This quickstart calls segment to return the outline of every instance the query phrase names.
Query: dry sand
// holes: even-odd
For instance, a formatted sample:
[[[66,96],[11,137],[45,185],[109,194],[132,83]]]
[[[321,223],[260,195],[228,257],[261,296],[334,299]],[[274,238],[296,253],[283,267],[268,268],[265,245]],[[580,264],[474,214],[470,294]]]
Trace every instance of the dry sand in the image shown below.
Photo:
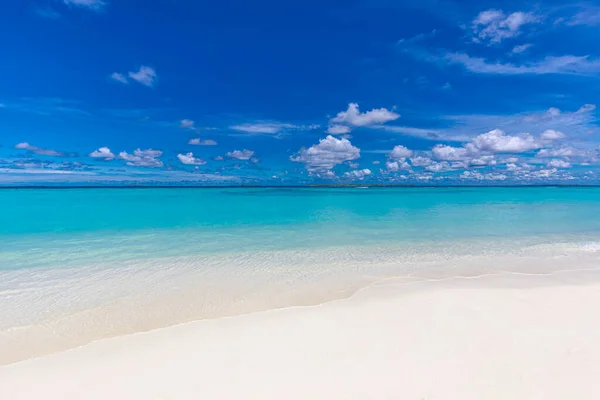
[[[199,321],[143,333],[102,340],[75,349],[0,367],[0,399],[12,400],[27,399],[177,400],[190,399],[421,399],[500,400],[600,399],[600,280],[597,272],[556,273],[545,277],[511,274],[465,279],[419,282],[389,280],[360,291],[350,298],[317,306],[290,308],[221,319]]]

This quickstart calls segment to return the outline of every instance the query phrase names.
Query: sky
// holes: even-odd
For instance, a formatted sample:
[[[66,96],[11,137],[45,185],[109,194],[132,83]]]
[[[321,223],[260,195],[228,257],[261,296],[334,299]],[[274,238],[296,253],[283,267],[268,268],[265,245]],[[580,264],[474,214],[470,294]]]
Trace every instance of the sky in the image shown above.
[[[596,107],[600,91],[600,6],[592,2],[416,0],[329,0],[294,2],[271,1],[135,0],[5,0],[0,13],[0,75],[0,185],[128,185],[132,184],[203,185],[298,185],[314,183],[453,184],[600,184],[600,133]]]

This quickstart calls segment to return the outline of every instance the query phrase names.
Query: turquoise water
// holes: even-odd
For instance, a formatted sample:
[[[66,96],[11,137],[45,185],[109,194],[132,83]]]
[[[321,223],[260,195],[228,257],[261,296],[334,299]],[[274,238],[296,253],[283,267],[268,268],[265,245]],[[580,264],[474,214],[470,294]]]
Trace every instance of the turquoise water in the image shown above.
[[[0,269],[14,269],[47,265],[52,259],[63,265],[75,265],[86,262],[87,255],[102,256],[107,261],[226,252],[379,244],[392,242],[415,243],[422,241],[444,241],[465,238],[503,238],[564,236],[600,233],[600,188],[397,188],[345,189],[112,189],[0,190]]]
[[[575,225],[566,219],[576,218],[583,228],[598,228],[600,223],[593,224],[588,218],[600,202],[600,188],[592,187],[567,188],[563,187],[522,188],[400,188],[332,189],[273,188],[257,189],[67,189],[57,190],[13,189],[0,191],[0,235],[52,233],[84,233],[100,231],[128,231],[152,229],[194,228],[199,229],[301,225],[315,223],[345,224],[357,222],[377,221],[381,223],[400,223],[398,234],[413,235],[415,226],[419,226],[421,235],[426,236],[439,229],[449,232],[456,223],[458,228],[476,228],[478,233],[503,234],[507,229],[528,230],[534,222],[542,231],[552,230],[548,218],[555,219],[561,229],[575,230]],[[494,220],[495,227],[481,225]]]
[[[274,188],[254,189],[0,189],[0,364],[82,344],[94,339],[151,329],[191,320],[224,316],[273,308],[315,303],[340,298],[386,277],[429,278],[471,275],[502,271],[543,273],[563,269],[600,267],[600,188],[587,187],[497,188],[434,188],[304,189]]]

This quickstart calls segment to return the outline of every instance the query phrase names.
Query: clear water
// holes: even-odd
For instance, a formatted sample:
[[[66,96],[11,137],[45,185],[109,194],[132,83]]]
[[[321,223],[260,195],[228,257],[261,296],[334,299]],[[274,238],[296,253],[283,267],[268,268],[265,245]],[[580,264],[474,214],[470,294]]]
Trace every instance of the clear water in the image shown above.
[[[8,357],[0,363],[71,346],[102,337],[148,329],[186,321],[300,304],[312,304],[344,296],[378,279],[393,276],[444,276],[500,270],[542,270],[600,266],[600,187],[497,188],[425,188],[307,189],[270,188],[258,189],[0,189],[0,353],[8,354],[8,349],[25,349]]]
[[[419,188],[319,189],[119,189],[0,190],[0,270],[45,266],[56,262],[55,267],[85,264],[91,261],[116,262],[143,258],[302,248],[320,248],[340,246],[468,239],[567,236],[600,233],[600,188],[549,188]]]

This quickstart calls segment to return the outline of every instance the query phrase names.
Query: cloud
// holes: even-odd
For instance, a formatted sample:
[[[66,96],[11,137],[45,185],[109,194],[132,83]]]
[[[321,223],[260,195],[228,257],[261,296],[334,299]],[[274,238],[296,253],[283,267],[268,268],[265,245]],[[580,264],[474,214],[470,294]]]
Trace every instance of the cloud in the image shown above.
[[[115,72],[110,75],[110,78],[115,81],[125,84],[129,84],[131,79],[145,86],[150,87],[154,87],[157,78],[157,74],[153,68],[146,66],[141,66],[137,72],[128,72],[127,75],[121,73]]]
[[[534,74],[540,75],[549,74],[588,75],[592,75],[600,72],[600,59],[591,59],[588,55],[582,56],[567,55],[561,56],[549,56],[537,61],[530,61],[519,64],[496,62],[490,62],[483,58],[476,57],[472,57],[465,53],[447,53],[442,59],[435,57],[430,57],[429,60],[435,60],[464,66],[469,72],[484,74],[511,75]]]
[[[388,153],[388,158],[391,160],[400,161],[398,160],[403,160],[413,155],[413,151],[410,150],[404,146],[400,145],[396,145],[390,153]]]
[[[386,167],[389,172],[397,172],[401,170],[409,170],[411,169],[411,165],[404,160],[402,159],[403,160],[395,161],[387,161],[386,163]]]
[[[98,149],[89,154],[90,157],[95,158],[102,158],[106,160],[111,160],[115,158],[116,157],[111,151],[108,147],[102,147]]]
[[[431,158],[422,156],[415,156],[417,157],[410,158],[410,161],[413,167],[425,167],[430,165],[434,162]]]
[[[286,132],[287,131],[302,131],[311,130],[319,128],[319,125],[296,125],[288,123],[276,122],[263,122],[259,121],[259,122],[241,124],[230,126],[230,129],[246,133],[247,134],[267,134],[274,135]]]
[[[486,156],[482,156],[475,158],[473,158],[468,161],[469,166],[481,167],[486,166],[493,166],[497,164],[497,162],[494,156],[495,155],[484,155]]]
[[[59,151],[50,149],[41,148],[36,146],[31,145],[26,142],[22,142],[15,145],[15,149],[26,150],[31,152],[35,154],[48,156],[59,157],[65,157],[69,154]]]
[[[520,54],[526,51],[534,45],[532,44],[528,43],[530,44],[525,44],[514,46],[511,52],[511,53],[516,54]]]
[[[551,159],[546,165],[551,168],[570,168],[571,166],[572,165],[568,162],[563,160],[557,159]]]
[[[193,138],[187,143],[191,145],[208,146],[212,146],[217,145],[217,142],[213,140],[210,139],[202,140],[199,138]]]
[[[496,129],[484,134],[478,135],[461,147],[456,147],[439,144],[434,146],[431,153],[436,160],[446,162],[450,161],[456,163],[452,165],[453,168],[474,166],[476,167],[497,165],[497,161],[493,155],[497,153],[523,153],[543,147],[538,140],[531,135],[526,133],[519,135],[508,135],[502,130]],[[427,165],[425,169],[434,172],[438,172],[427,168],[432,165]],[[440,167],[433,163],[433,168]]]
[[[377,124],[381,124],[398,119],[400,115],[385,108],[374,109],[360,114],[358,103],[349,103],[347,110],[338,113],[336,117],[333,118],[329,121],[334,124],[345,124],[356,127],[368,126]]]
[[[360,157],[360,149],[352,145],[350,141],[344,138],[338,139],[333,136],[329,135],[325,138],[320,140],[318,144],[314,145],[307,149],[301,149],[297,155],[290,157],[290,161],[304,163],[308,172],[324,172],[329,171],[336,166],[345,162],[355,160]]]
[[[115,81],[125,84],[128,84],[129,82],[125,76],[123,74],[115,72],[116,73],[111,74],[110,78]]]
[[[154,69],[150,67],[146,66],[141,66],[137,72],[128,72],[129,79],[130,78],[145,86],[150,87],[154,87],[157,75]]]
[[[108,2],[101,0],[62,0],[66,5],[84,8],[94,11],[103,11]]]
[[[583,9],[567,20],[567,25],[575,26],[576,25],[584,25],[591,26],[600,25],[600,7],[588,6]]]
[[[243,160],[247,160],[251,159],[254,154],[254,151],[253,151],[245,149],[243,150],[235,150],[231,152],[226,153],[226,156],[234,159]]]
[[[507,175],[498,173],[481,173],[477,171],[464,171],[460,176],[461,179],[475,180],[482,181],[503,181],[509,178]]]
[[[499,129],[496,129],[476,137],[471,142],[479,151],[497,153],[520,153],[529,151],[540,148],[541,146],[537,140],[532,135],[525,133],[518,136],[514,136],[506,135],[505,132]]]
[[[554,123],[567,123],[571,125],[583,122],[588,122],[594,118],[589,114],[597,108],[594,104],[585,104],[574,112],[566,113],[555,107],[552,107],[541,113],[535,113],[523,116],[523,121],[527,122],[536,123],[551,121]]]
[[[231,129],[245,132],[249,133],[270,134],[275,134],[279,132],[285,128],[294,128],[294,125],[289,124],[273,123],[248,123],[240,125],[235,125],[230,127]]]
[[[119,153],[119,158],[126,161],[128,166],[133,166],[150,167],[155,168],[163,166],[163,162],[158,158],[161,157],[163,153],[159,150],[150,149],[142,150],[138,148],[134,151],[133,155],[126,152]]]
[[[540,18],[532,13],[527,13],[519,11],[507,15],[501,10],[490,9],[479,13],[472,23],[473,34],[474,34],[473,40],[476,42],[488,42],[494,44],[499,43],[506,39],[518,36],[522,33],[521,28],[525,25],[540,22]]]
[[[427,138],[437,138],[440,132],[439,130],[419,128],[402,126],[384,125],[375,125],[371,127],[375,129],[380,129],[385,131],[413,136]]]
[[[195,122],[192,120],[188,119],[184,119],[180,121],[180,128],[187,129],[194,129],[195,127]]]
[[[471,155],[471,152],[465,148],[461,147],[460,148],[451,146],[438,144],[432,149],[432,153],[434,157],[438,160],[447,161],[454,161],[463,160],[467,158]]]
[[[360,170],[355,170],[348,172],[344,172],[344,176],[348,178],[362,180],[366,177],[372,175],[372,174],[371,170],[367,169],[364,169]]]
[[[436,36],[438,30],[434,29],[428,33],[421,33],[409,38],[403,38],[399,40],[398,39],[397,45],[410,45],[419,42],[421,42],[429,38]]]
[[[349,133],[351,130],[348,126],[342,125],[332,125],[328,127],[327,132],[332,135],[345,134]]]
[[[451,165],[447,162],[445,161],[441,161],[443,162],[435,162],[425,167],[425,171],[437,173],[450,171],[452,169]]]
[[[582,150],[569,146],[562,146],[562,147],[551,149],[543,149],[539,151],[535,156],[539,158],[556,157],[585,157],[589,155],[589,152]]]
[[[546,141],[552,141],[564,139],[567,137],[564,133],[553,129],[547,129],[540,135],[540,139]]]
[[[177,156],[178,158],[181,162],[182,163],[186,165],[205,165],[206,163],[205,161],[199,158],[194,157],[193,152],[188,152],[190,153],[182,154],[178,154]]]
[[[452,140],[465,141],[469,140],[480,132],[495,128],[515,132],[529,132],[540,135],[547,130],[554,130],[569,133],[569,137],[575,137],[584,138],[589,137],[589,133],[598,130],[594,113],[595,105],[587,104],[572,112],[562,111],[558,108],[552,107],[544,111],[524,113],[513,115],[467,115],[447,116],[442,118],[452,122],[454,126],[440,131],[438,136]]]

